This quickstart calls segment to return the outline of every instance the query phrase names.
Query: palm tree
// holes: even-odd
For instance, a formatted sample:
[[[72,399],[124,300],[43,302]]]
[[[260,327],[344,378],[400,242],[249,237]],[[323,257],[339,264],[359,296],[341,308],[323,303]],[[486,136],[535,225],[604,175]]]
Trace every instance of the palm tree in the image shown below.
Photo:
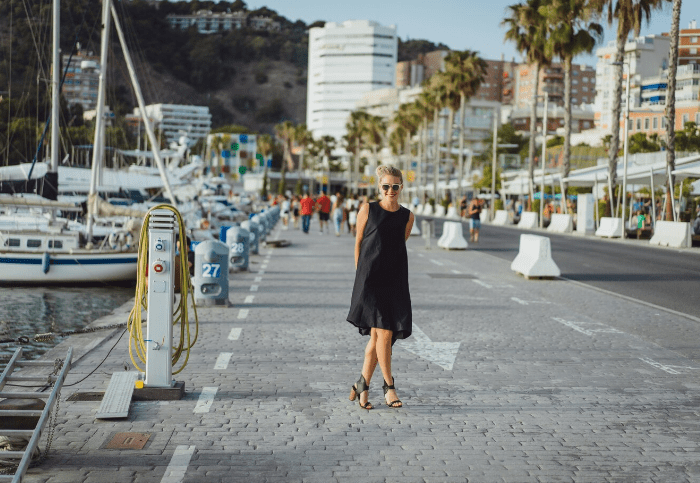
[[[265,200],[267,197],[267,189],[268,177],[267,173],[268,169],[268,157],[272,154],[274,146],[274,141],[272,137],[268,134],[262,134],[257,140],[257,147],[263,157],[264,166],[263,185],[261,191],[261,195]]]
[[[394,128],[390,137],[390,143],[395,155],[400,155],[402,151],[405,156],[405,164],[404,169],[408,171],[411,167],[410,161],[411,151],[410,141],[412,136],[415,135],[419,127],[421,120],[413,104],[402,104],[396,112],[392,121]]]
[[[366,145],[372,150],[372,159],[371,172],[374,172],[378,164],[378,152],[384,144],[384,139],[386,135],[387,127],[382,117],[372,115],[368,115],[366,119],[364,133],[364,137],[366,141]],[[371,183],[370,193],[372,193],[376,188],[375,184]]]
[[[652,10],[661,7],[662,3],[669,0],[589,0],[591,5],[601,14],[607,9],[607,19],[609,26],[617,18],[616,52],[613,64],[619,69],[616,76],[613,100],[612,126],[608,170],[611,191],[609,195],[610,213],[614,212],[613,200],[615,189],[615,179],[617,172],[617,158],[620,142],[620,119],[622,108],[621,103],[623,92],[623,74],[625,47],[629,33],[633,31],[635,36],[639,36],[644,19],[650,21]]]
[[[344,137],[347,151],[353,153],[353,162],[350,168],[350,181],[354,194],[357,194],[359,189],[359,177],[360,153],[365,136],[365,132],[367,124],[368,114],[363,111],[352,111],[346,126],[347,133]]]
[[[679,27],[681,7],[682,0],[674,0],[673,4],[672,21],[672,26],[670,34],[671,39],[669,59],[668,78],[666,101],[667,102],[666,113],[667,119],[666,123],[667,127],[667,152],[666,156],[668,177],[667,182],[667,193],[670,193],[666,200],[666,220],[673,220],[673,214],[671,198],[673,195],[674,184],[673,171],[675,168],[675,104],[676,78],[678,59],[679,31]]]
[[[294,132],[293,141],[300,149],[300,155],[298,169],[298,178],[296,190],[297,194],[301,194],[303,184],[302,179],[303,174],[305,153],[313,139],[311,132],[307,130],[307,125],[303,123],[296,126]]]
[[[550,64],[552,58],[546,55],[545,48],[547,37],[547,26],[546,19],[540,14],[539,9],[548,0],[526,0],[526,3],[515,4],[508,7],[510,14],[502,23],[508,28],[504,38],[514,42],[518,51],[525,54],[529,64],[534,65],[535,73],[535,83],[533,89],[533,98],[531,106],[530,133],[530,141],[528,153],[529,193],[529,209],[532,205],[534,190],[533,184],[535,148],[537,117],[537,97],[539,90],[539,74],[542,68]]]
[[[330,184],[331,172],[330,159],[332,152],[335,148],[336,144],[336,140],[333,136],[325,135],[315,142],[316,146],[316,150],[321,159],[323,166],[327,161],[328,165],[327,167],[328,173],[328,193],[330,196]]]
[[[293,169],[293,161],[291,153],[291,145],[295,135],[295,127],[292,122],[288,120],[276,125],[274,129],[277,137],[283,144],[283,160],[281,168],[281,177],[278,192],[283,195],[286,182],[285,175],[287,169]]]
[[[447,95],[447,85],[445,81],[445,77],[442,72],[438,72],[429,79],[424,88],[425,99],[432,108],[433,112],[433,147],[434,151],[433,170],[433,192],[436,203],[438,199],[438,185],[439,179],[440,157],[439,122],[439,113],[446,103]]]
[[[445,59],[445,71],[455,82],[460,98],[459,108],[460,112],[459,148],[458,163],[459,167],[458,196],[462,196],[461,184],[464,177],[464,162],[463,158],[464,154],[465,109],[466,103],[478,90],[485,78],[488,66],[485,60],[479,57],[478,52],[466,50],[464,51],[453,51],[449,53]],[[467,173],[471,170],[471,164],[468,167]],[[469,160],[471,161],[472,157],[470,155]]]
[[[587,0],[552,0],[551,4],[540,7],[540,13],[547,19],[549,30],[548,40],[545,51],[548,57],[558,56],[562,61],[564,68],[564,136],[562,171],[562,178],[568,177],[570,171],[571,123],[571,90],[572,82],[571,75],[573,58],[580,53],[591,53],[597,42],[603,38],[603,29],[600,24],[589,21],[593,12]],[[565,183],[562,198],[566,200],[567,187]]]
[[[433,111],[431,103],[432,101],[430,94],[424,90],[412,104],[417,116],[422,120],[420,127],[420,140],[419,144],[420,150],[418,159],[417,182],[417,186],[423,186],[427,180],[423,177],[424,166],[427,162],[428,157],[427,153],[428,143],[429,119]]]

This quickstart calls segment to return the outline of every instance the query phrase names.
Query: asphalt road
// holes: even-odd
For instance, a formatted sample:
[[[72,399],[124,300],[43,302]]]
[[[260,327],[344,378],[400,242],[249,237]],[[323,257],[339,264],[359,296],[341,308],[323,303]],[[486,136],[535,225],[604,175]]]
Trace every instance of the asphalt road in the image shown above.
[[[529,233],[547,236],[551,241],[553,258],[562,272],[562,277],[584,283],[622,295],[641,300],[697,317],[700,313],[700,251],[679,250],[654,248],[647,246],[596,239],[520,230],[483,224],[478,245],[470,243],[470,249],[512,261],[518,253],[520,233]],[[437,238],[442,234],[442,223],[436,220],[435,229]],[[468,223],[464,223],[464,235],[468,240]]]

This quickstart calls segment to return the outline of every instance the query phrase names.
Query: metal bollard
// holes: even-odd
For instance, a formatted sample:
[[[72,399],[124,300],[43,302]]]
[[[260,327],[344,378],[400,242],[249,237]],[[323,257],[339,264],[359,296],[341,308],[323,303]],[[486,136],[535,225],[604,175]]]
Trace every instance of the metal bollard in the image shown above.
[[[255,255],[259,254],[259,233],[258,224],[249,219],[245,221],[241,222],[241,227],[247,229],[250,233],[250,246],[249,253]]]
[[[229,248],[224,242],[209,240],[197,244],[195,248],[195,274],[192,280],[195,293],[195,303],[199,305],[228,305],[228,268]]]
[[[230,249],[229,269],[235,269],[240,271],[244,271],[248,270],[249,262],[249,254],[250,232],[236,223],[227,230],[226,239],[226,243]]]
[[[425,248],[428,250],[431,249],[431,239],[433,235],[434,227],[434,221],[431,219],[423,219],[421,225],[422,237],[426,240],[426,244]]]

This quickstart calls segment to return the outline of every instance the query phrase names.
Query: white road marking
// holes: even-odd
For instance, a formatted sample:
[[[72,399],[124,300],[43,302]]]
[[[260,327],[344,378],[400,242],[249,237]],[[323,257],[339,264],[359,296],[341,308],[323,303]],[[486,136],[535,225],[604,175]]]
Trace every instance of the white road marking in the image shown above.
[[[261,275],[265,274],[265,270],[260,270],[257,272]]]
[[[461,274],[461,272],[457,270],[454,270],[454,269],[450,271],[454,274]]]
[[[248,297],[247,295],[244,301],[245,304],[252,304],[255,296],[253,295],[249,295]]]
[[[488,289],[494,288],[491,285],[486,283],[482,281],[477,279],[473,279],[472,281]]]
[[[217,391],[219,387],[203,387],[200,396],[196,405],[193,411],[195,413],[208,413],[212,404]]]
[[[240,309],[237,318],[240,319],[246,319],[249,313],[249,309]]]
[[[262,265],[261,266],[261,270],[264,272],[266,270],[267,266],[268,265],[264,264]]]
[[[234,353],[227,352],[223,352],[221,353],[220,353],[216,361],[214,368],[216,370],[223,370],[227,369],[230,360],[233,354]]]
[[[439,261],[434,259],[430,259],[429,261],[434,264],[439,265],[437,266],[441,266],[445,265],[443,263]]]
[[[262,282],[262,277],[255,277],[254,282]]]
[[[547,301],[525,301],[520,299],[516,297],[511,297],[511,300],[518,303],[522,305],[537,304],[551,304],[551,302]]]
[[[446,370],[452,370],[461,342],[434,342],[414,323],[412,326],[412,338],[396,341],[400,346],[406,350],[428,361],[438,365]]]
[[[165,471],[163,478],[161,479],[161,483],[180,483],[184,478],[192,456],[195,450],[195,445],[178,445]]]
[[[232,328],[228,336],[228,340],[238,340],[240,337],[242,330],[241,328]]]
[[[416,254],[420,257],[424,257],[424,254],[420,253]]]
[[[590,323],[574,322],[555,317],[553,317],[553,321],[554,320],[573,329],[574,330],[588,336],[592,336],[597,333],[623,333],[623,332],[614,328],[606,326],[600,323]],[[602,328],[595,328],[597,329],[583,327],[583,324],[602,326]]]
[[[640,357],[639,360],[656,368],[666,372],[670,374],[682,374],[677,371],[666,365],[660,363],[649,358],[645,357]]]
[[[258,285],[251,285],[250,290],[251,292],[255,292],[258,291]]]

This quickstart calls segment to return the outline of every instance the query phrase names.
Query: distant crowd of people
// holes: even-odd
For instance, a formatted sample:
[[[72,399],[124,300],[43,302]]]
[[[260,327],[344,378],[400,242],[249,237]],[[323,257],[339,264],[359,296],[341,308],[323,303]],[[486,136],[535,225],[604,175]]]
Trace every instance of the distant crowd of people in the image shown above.
[[[321,234],[330,232],[330,221],[333,222],[334,231],[336,236],[341,236],[344,232],[355,236],[356,232],[357,216],[362,205],[370,201],[368,197],[355,195],[345,197],[342,193],[338,192],[330,196],[326,195],[325,191],[320,192],[315,199],[308,191],[301,195],[279,195],[273,199],[272,204],[280,206],[281,218],[285,229],[292,227],[297,230],[300,226],[303,232],[308,234],[310,230],[311,220],[314,214],[318,214],[319,230]]]

